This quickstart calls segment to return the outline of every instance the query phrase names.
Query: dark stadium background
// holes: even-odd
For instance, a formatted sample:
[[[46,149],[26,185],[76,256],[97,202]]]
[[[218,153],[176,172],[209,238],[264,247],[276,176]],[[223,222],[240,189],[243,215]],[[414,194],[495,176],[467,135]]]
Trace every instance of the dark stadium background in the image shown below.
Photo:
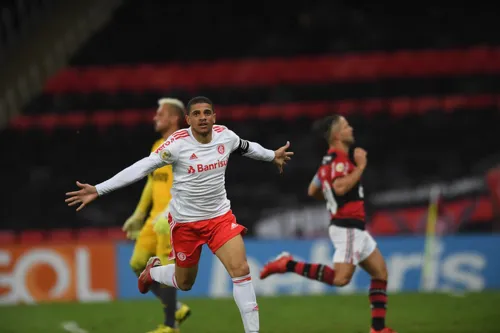
[[[250,236],[262,239],[298,238],[313,239],[327,236],[324,204],[307,198],[307,186],[316,171],[327,145],[310,129],[315,120],[335,112],[345,115],[354,127],[358,145],[368,150],[368,167],[363,178],[370,231],[377,236],[424,235],[431,189],[440,189],[438,230],[448,236],[489,235],[500,231],[500,40],[496,8],[435,5],[358,5],[332,1],[282,2],[206,2],[138,0],[73,2],[56,0],[10,1],[0,3],[0,164],[1,168],[0,243],[3,247],[96,239],[113,241],[125,239],[119,228],[134,209],[143,186],[143,181],[104,197],[78,214],[64,204],[64,193],[75,188],[75,180],[94,184],[106,179],[148,153],[156,137],[151,121],[160,97],[176,97],[186,102],[192,97],[203,94],[214,101],[219,123],[226,125],[242,137],[275,149],[289,140],[296,156],[280,177],[273,166],[236,156],[231,159],[226,176],[227,192],[238,221],[249,228]]]

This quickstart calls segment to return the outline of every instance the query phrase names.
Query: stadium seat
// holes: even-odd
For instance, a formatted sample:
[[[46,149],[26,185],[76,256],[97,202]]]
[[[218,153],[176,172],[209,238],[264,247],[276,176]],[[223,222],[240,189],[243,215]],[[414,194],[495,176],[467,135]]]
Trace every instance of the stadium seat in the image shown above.
[[[369,151],[369,167],[363,181],[372,193],[397,188],[410,188],[439,180],[446,181],[474,175],[500,151],[500,141],[495,137],[500,119],[499,107],[500,53],[498,30],[477,23],[488,22],[494,27],[498,20],[495,13],[483,10],[478,14],[436,6],[421,9],[427,21],[423,25],[419,15],[395,16],[381,9],[341,6],[336,2],[322,1],[306,6],[287,6],[285,16],[281,3],[266,3],[267,16],[277,18],[258,25],[263,16],[258,7],[247,9],[244,18],[231,15],[229,6],[215,2],[194,13],[189,2],[169,2],[167,12],[162,1],[123,1],[103,29],[98,29],[72,56],[67,66],[47,81],[41,94],[31,100],[0,134],[3,180],[9,190],[9,199],[16,208],[0,216],[9,229],[20,224],[27,229],[90,227],[94,229],[75,231],[75,238],[86,241],[102,238],[125,239],[119,228],[140,196],[142,184],[138,183],[103,199],[80,215],[62,205],[63,194],[73,187],[76,179],[91,183],[104,180],[145,155],[157,137],[151,121],[158,99],[164,96],[178,97],[186,103],[193,95],[209,96],[216,104],[217,120],[248,140],[256,141],[267,147],[278,147],[289,139],[296,156],[281,177],[277,177],[272,166],[235,157],[226,173],[228,194],[239,220],[249,228],[270,209],[283,209],[310,204],[306,189],[324,154],[325,143],[310,130],[316,120],[332,113],[345,114],[355,129],[357,143]],[[215,30],[185,24],[185,17],[174,13],[189,13],[197,17],[217,17]],[[26,196],[37,198],[38,203],[29,209],[20,211]],[[378,232],[393,233],[400,229],[383,223]],[[49,237],[63,240],[70,236],[62,231]],[[147,18],[147,24],[128,24]],[[464,142],[463,136],[474,131]],[[229,38],[236,31],[239,38]]]
[[[5,231],[0,231],[0,246],[6,246],[13,245],[17,243],[17,238],[15,232],[11,230],[3,230]]]
[[[106,238],[105,237],[105,232],[103,229],[95,228],[82,228],[84,229],[79,229],[76,234],[78,236],[76,237],[78,242],[84,242],[101,241]]]
[[[105,231],[106,238],[109,240],[118,240],[116,241],[122,240],[126,240],[126,234],[122,231],[120,227],[117,227],[113,228],[107,228]]]
[[[72,229],[54,229],[48,232],[48,238],[51,242],[64,243],[71,243],[75,241],[75,237],[74,232]]]
[[[222,60],[212,62],[200,61],[187,64],[183,63],[155,64],[115,65],[104,67],[89,67],[82,69],[67,69],[60,72],[48,81],[44,88],[47,93],[80,92],[97,92],[113,94],[119,91],[128,91],[141,92],[149,90],[162,91],[169,89],[183,89],[187,90],[226,87],[272,86],[282,84],[310,84],[332,82],[350,82],[360,80],[378,80],[388,78],[427,77],[439,77],[443,75],[462,75],[496,73],[500,68],[500,50],[494,49],[487,52],[482,47],[469,50],[428,50],[387,52],[353,53],[340,56],[330,55],[298,56],[294,58],[276,57],[266,59]]]
[[[43,231],[35,230],[25,230],[20,233],[20,242],[21,244],[32,245],[44,242],[46,240],[45,235]]]

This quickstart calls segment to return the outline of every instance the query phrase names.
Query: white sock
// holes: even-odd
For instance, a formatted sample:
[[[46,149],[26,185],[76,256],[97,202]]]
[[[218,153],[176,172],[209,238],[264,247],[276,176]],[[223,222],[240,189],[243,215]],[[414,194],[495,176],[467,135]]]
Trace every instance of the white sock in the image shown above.
[[[162,284],[179,289],[177,285],[177,282],[175,276],[175,264],[168,264],[170,265],[157,266],[150,269],[150,274],[153,280]]]
[[[256,301],[256,297],[250,274],[242,277],[233,278],[233,295],[236,303],[240,311],[245,330],[245,333],[259,333],[259,317],[258,306]]]

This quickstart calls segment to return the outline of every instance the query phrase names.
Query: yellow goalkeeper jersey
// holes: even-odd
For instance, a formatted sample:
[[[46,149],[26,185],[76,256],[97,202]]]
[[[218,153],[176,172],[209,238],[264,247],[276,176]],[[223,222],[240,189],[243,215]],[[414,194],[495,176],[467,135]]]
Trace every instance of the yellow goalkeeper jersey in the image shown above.
[[[173,173],[171,164],[166,166],[162,167],[155,170],[150,177],[152,177],[152,205],[151,210],[149,215],[153,217],[162,212],[167,206],[171,198],[171,189],[173,182]],[[164,141],[164,139],[158,139],[154,144],[151,151],[155,151]]]

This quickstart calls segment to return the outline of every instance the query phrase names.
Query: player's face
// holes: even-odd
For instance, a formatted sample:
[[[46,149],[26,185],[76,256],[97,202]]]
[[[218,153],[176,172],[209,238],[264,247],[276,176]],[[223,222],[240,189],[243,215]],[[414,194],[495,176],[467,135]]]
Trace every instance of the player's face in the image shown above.
[[[339,129],[337,133],[338,136],[338,140],[348,145],[352,145],[355,141],[353,133],[353,129],[348,122],[344,117],[341,117],[338,125]]]
[[[170,125],[170,116],[168,110],[168,105],[166,104],[162,104],[157,110],[155,115],[153,119],[154,121],[155,130],[160,133],[167,131]]]
[[[212,132],[212,128],[216,118],[215,113],[210,104],[204,103],[200,103],[198,104],[193,104],[189,113],[186,117],[186,121],[192,128],[196,132],[200,134],[205,135]]]

